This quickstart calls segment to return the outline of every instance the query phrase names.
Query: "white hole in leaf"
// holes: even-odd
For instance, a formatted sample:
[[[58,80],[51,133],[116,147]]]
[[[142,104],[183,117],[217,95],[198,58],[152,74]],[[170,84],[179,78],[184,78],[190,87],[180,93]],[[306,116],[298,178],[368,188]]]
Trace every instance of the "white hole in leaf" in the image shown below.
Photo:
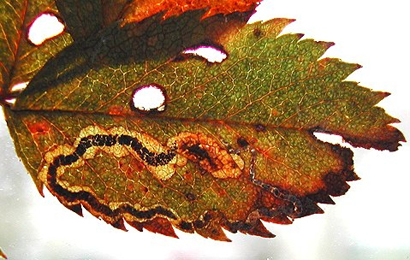
[[[24,90],[26,88],[29,83],[30,82],[21,82],[23,83],[19,83],[12,86],[11,91],[12,92],[20,92]]]
[[[227,58],[227,54],[220,50],[214,47],[210,46],[200,46],[200,47],[188,49],[184,51],[183,52],[183,53],[188,54],[194,54],[194,55],[202,57],[208,61],[208,62],[215,63],[215,62],[220,63]]]
[[[313,132],[314,136],[321,141],[326,142],[333,144],[338,144],[343,147],[352,147],[347,143],[346,143],[340,135],[331,134],[319,132]]]
[[[165,110],[165,106],[166,100],[165,93],[163,89],[160,85],[154,84],[149,84],[151,85],[146,85],[139,88],[135,90],[132,99],[132,103],[133,107],[142,112],[161,112]]]
[[[36,46],[41,45],[45,41],[54,37],[60,34],[64,31],[65,26],[54,14],[50,13],[44,13],[37,17],[31,25],[28,31],[28,40]]]
[[[14,105],[16,101],[16,98],[7,98],[9,99],[5,99],[5,102],[9,104],[10,105]]]

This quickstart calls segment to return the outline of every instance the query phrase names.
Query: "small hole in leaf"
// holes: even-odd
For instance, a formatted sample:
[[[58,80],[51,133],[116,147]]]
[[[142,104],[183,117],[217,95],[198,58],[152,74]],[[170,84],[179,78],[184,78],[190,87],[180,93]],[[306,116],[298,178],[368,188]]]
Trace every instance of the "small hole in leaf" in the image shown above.
[[[193,55],[201,57],[212,63],[220,63],[224,61],[227,57],[227,54],[221,50],[217,48],[210,46],[198,46],[200,47],[191,48],[184,51],[182,52],[185,54],[193,54]]]
[[[165,109],[166,97],[164,88],[157,84],[153,83],[151,84],[142,86],[136,89],[133,94],[132,99],[131,106],[132,108],[144,113],[153,112],[163,112]]]
[[[9,99],[5,99],[5,102],[10,105],[14,105],[16,101],[16,98],[7,98]]]
[[[64,25],[55,14],[51,13],[44,13],[36,17],[29,27],[28,32],[28,41],[37,46],[41,45],[45,41],[59,35],[64,31],[65,27]]]
[[[347,144],[340,135],[331,134],[319,132],[313,132],[314,136],[319,140],[323,142],[325,142],[333,144],[338,144],[342,146],[343,147],[349,147],[351,146]]]
[[[23,83],[19,83],[12,86],[11,91],[12,92],[21,92],[26,88],[29,83],[30,82],[21,82]]]

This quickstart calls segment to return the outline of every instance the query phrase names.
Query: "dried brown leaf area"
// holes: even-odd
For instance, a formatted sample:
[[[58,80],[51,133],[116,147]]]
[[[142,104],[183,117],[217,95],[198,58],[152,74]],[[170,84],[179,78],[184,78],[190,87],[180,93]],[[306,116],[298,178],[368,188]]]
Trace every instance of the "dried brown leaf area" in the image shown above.
[[[263,225],[261,220],[288,225],[296,218],[323,212],[317,203],[334,203],[330,196],[342,196],[349,188],[347,182],[359,179],[354,172],[351,150],[317,140],[312,132],[319,131],[339,134],[351,145],[382,150],[396,150],[404,136],[389,124],[399,122],[375,105],[388,94],[381,92],[374,92],[344,79],[360,66],[329,58],[319,59],[333,43],[302,40],[300,34],[279,35],[283,28],[293,20],[275,19],[268,22],[245,25],[255,6],[256,1],[160,1],[155,5],[147,5],[148,1],[103,1],[90,1],[82,7],[74,0],[55,2],[74,42],[46,63],[17,98],[15,105],[5,107],[7,121],[18,153],[41,193],[44,185],[64,206],[81,215],[83,208],[117,228],[125,229],[125,222],[141,231],[145,229],[176,238],[174,228],[214,239],[228,241],[225,230],[267,237],[274,237]],[[160,109],[137,110],[132,100],[136,92],[152,85],[164,96]],[[222,63],[212,64],[182,51],[199,45],[209,45],[223,50],[229,56]],[[109,7],[112,11],[110,15],[105,10]]]

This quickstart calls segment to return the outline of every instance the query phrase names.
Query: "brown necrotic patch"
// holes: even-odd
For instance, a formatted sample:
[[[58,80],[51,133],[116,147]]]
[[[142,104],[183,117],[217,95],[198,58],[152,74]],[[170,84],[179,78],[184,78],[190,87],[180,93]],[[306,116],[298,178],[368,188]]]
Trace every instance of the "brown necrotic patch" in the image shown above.
[[[168,140],[168,147],[187,158],[189,160],[199,164],[201,168],[210,173],[217,178],[238,178],[243,168],[243,161],[239,156],[229,153],[228,150],[223,147],[213,138],[204,134],[184,132]]]
[[[45,121],[39,121],[37,122],[27,122],[27,127],[31,134],[36,135],[44,135],[48,133],[50,131],[51,127],[49,123]]]

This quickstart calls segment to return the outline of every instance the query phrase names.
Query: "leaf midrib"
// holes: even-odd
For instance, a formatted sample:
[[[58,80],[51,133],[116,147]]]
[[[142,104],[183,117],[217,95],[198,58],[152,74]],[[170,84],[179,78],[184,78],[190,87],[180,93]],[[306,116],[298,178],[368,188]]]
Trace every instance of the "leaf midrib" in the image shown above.
[[[88,111],[82,111],[60,110],[47,110],[19,109],[15,109],[11,108],[12,112],[23,113],[42,113],[65,114],[76,114],[83,115],[102,116],[114,118],[119,118],[128,119],[126,118],[134,119],[138,118],[143,120],[147,120],[173,122],[182,122],[201,123],[220,124],[243,126],[254,127],[258,125],[262,125],[264,127],[287,130],[294,130],[308,132],[313,132],[316,126],[307,128],[299,127],[283,126],[258,123],[248,122],[241,122],[219,119],[208,119],[202,118],[198,119],[188,118],[183,118],[167,116],[155,115],[156,114],[147,115],[135,113],[135,115],[116,115],[102,112]]]

